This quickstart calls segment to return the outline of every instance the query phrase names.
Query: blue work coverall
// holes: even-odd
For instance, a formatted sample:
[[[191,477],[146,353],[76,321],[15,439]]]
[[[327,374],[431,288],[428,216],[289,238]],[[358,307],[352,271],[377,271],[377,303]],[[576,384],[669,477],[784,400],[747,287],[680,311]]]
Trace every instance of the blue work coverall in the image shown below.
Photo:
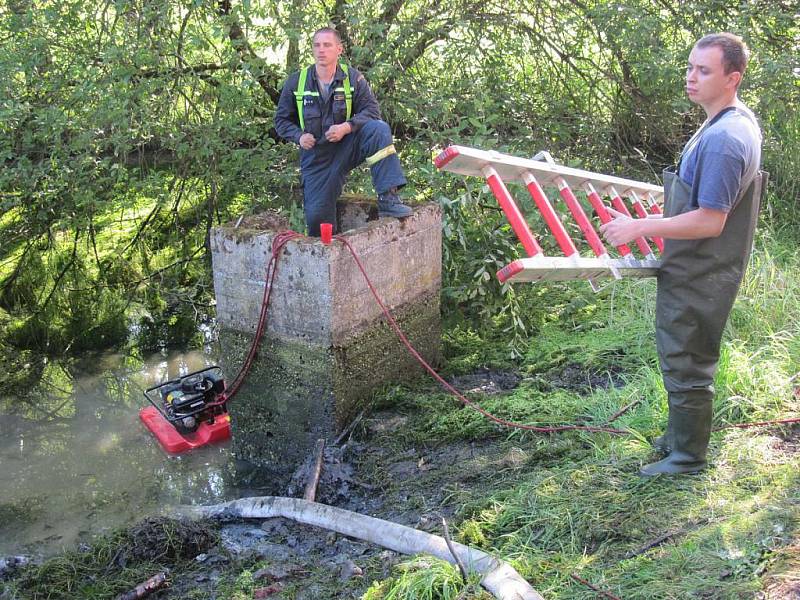
[[[302,133],[312,133],[317,143],[309,150],[300,149],[300,165],[303,183],[303,202],[309,236],[320,236],[320,222],[332,223],[337,231],[336,214],[336,201],[342,191],[348,172],[366,160],[371,163],[371,175],[375,192],[380,195],[407,184],[398,156],[394,153],[390,128],[380,117],[379,105],[363,75],[356,68],[348,67],[352,96],[352,112],[349,122],[353,131],[336,143],[328,142],[323,135],[331,125],[344,123],[347,117],[345,95],[332,90],[344,87],[345,73],[339,65],[330,86],[331,93],[326,103],[317,77],[314,65],[308,68],[305,90],[319,92],[320,96],[306,96],[303,109],[304,129],[300,129],[300,122],[295,95],[300,75],[298,71],[289,76],[283,87],[274,119],[276,131],[283,138],[298,144]],[[381,158],[388,151],[392,152]]]

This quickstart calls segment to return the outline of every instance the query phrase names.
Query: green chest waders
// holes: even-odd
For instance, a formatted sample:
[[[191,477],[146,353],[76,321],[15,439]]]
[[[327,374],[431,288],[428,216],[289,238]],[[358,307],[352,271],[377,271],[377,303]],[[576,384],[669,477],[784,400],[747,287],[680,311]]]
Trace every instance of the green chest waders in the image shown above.
[[[656,446],[671,452],[667,459],[643,468],[642,475],[694,472],[704,467],[712,420],[713,382],[718,362],[723,331],[738,291],[751,250],[762,190],[767,176],[760,171],[727,218],[723,231],[719,237],[696,240],[665,240],[661,267],[657,275],[656,343],[669,405],[669,420],[666,434],[656,442]],[[668,218],[694,209],[690,204],[691,188],[672,171],[664,171],[665,204],[664,216]]]

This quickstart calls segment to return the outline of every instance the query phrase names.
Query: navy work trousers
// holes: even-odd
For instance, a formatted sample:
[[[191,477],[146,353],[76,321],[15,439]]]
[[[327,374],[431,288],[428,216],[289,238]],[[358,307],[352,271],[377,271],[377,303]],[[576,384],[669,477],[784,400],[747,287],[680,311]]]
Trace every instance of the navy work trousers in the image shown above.
[[[300,164],[303,181],[303,200],[305,217],[309,235],[318,237],[320,233],[320,223],[326,222],[334,225],[334,230],[338,231],[336,220],[336,202],[342,190],[348,173],[370,156],[392,144],[392,136],[388,125],[380,120],[372,120],[364,124],[357,132],[347,135],[339,143],[330,143],[323,139],[310,150],[301,150]],[[371,172],[373,186],[377,194],[382,194],[394,187],[401,187],[407,183],[397,155],[393,153],[372,165]]]

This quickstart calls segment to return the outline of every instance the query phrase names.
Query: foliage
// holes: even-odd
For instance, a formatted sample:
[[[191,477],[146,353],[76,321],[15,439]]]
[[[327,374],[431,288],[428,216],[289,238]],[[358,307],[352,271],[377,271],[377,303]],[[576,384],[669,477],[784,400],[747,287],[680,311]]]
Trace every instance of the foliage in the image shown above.
[[[52,4],[35,0],[10,0],[0,7],[0,207],[0,320],[8,324],[5,342],[54,354],[118,345],[141,326],[148,344],[161,347],[188,337],[170,333],[170,322],[184,329],[209,313],[208,229],[241,214],[272,207],[296,214],[298,182],[294,148],[277,142],[271,123],[280,84],[287,72],[308,60],[309,33],[321,24],[332,22],[342,34],[348,58],[370,79],[403,152],[414,198],[439,200],[446,212],[446,305],[489,328],[507,330],[515,356],[543,319],[529,310],[540,301],[495,283],[493,272],[518,252],[508,228],[479,184],[435,173],[429,156],[451,141],[529,155],[543,148],[569,164],[652,179],[671,161],[699,117],[682,95],[681,68],[693,40],[711,29],[741,31],[756,52],[742,94],[761,117],[765,131],[765,166],[774,176],[764,218],[797,237],[795,210],[800,86],[792,69],[798,31],[794,11],[784,4],[708,0],[689,5],[673,2],[519,2],[491,5],[479,0],[425,3],[416,1],[285,3],[116,2],[98,5],[79,0]],[[350,183],[358,192],[369,187],[362,171]]]
[[[455,600],[468,598],[477,600],[492,597],[487,593],[482,591],[475,580],[477,576],[473,575],[472,580],[465,586],[457,567],[439,559],[428,557],[418,557],[399,564],[395,568],[397,577],[372,585],[363,596],[363,600]]]

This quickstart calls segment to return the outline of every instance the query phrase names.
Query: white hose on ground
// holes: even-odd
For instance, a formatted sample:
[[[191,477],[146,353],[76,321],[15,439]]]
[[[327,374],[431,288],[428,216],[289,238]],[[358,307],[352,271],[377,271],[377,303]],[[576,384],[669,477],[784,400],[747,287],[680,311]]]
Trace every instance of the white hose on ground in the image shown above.
[[[286,497],[266,496],[246,498],[212,506],[188,507],[187,511],[193,515],[204,517],[272,518],[280,517],[338,532],[344,535],[373,543],[400,553],[409,555],[425,553],[455,564],[455,560],[447,546],[445,538],[398,524],[319,503]],[[542,596],[510,565],[476,549],[454,542],[453,547],[467,568],[482,575],[481,586],[500,600],[543,600]]]

